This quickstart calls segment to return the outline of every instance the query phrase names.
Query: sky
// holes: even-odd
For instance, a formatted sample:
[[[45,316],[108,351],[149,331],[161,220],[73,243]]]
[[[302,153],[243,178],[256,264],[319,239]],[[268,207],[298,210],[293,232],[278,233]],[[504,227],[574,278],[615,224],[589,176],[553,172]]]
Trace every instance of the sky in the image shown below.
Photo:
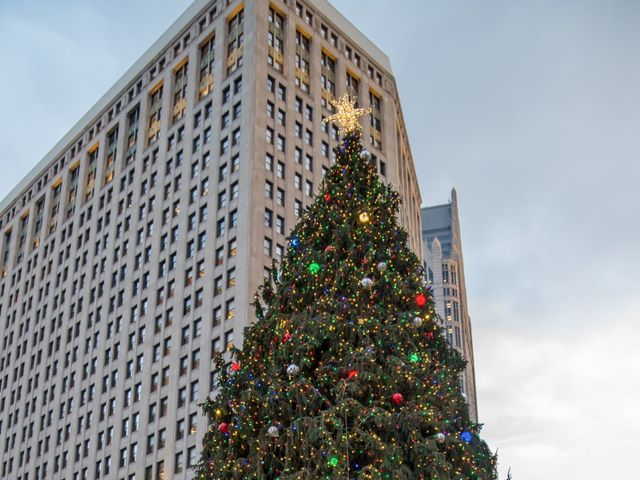
[[[483,436],[498,454],[501,480],[510,467],[514,480],[637,478],[636,456],[640,445],[640,294],[640,79],[640,2],[632,0],[401,0],[332,0],[333,4],[390,57],[397,81],[424,205],[447,202],[453,186],[458,194],[470,311],[472,317],[480,420],[484,423]],[[179,15],[190,0],[90,0],[3,0],[0,4],[0,170],[0,198],[17,183]]]

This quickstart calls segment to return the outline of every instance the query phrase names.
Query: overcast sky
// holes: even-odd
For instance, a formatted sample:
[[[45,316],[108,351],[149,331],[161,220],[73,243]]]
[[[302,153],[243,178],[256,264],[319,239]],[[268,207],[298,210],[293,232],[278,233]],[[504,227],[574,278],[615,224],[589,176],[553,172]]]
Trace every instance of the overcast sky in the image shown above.
[[[467,283],[473,325],[479,410],[486,440],[500,453],[501,478],[511,466],[514,480],[638,478],[637,457],[640,446],[640,276],[640,2],[633,0],[487,0],[332,0],[339,10],[389,55],[396,75],[424,205],[448,201],[452,185],[458,190]],[[0,5],[0,198],[12,188],[180,14],[190,0],[33,1],[3,0]]]

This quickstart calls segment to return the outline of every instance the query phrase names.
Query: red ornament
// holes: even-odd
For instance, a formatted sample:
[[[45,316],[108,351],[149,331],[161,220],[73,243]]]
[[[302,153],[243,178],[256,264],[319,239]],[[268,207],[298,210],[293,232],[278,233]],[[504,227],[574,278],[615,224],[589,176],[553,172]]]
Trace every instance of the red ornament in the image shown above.
[[[392,398],[392,402],[396,405],[398,405],[402,404],[404,399],[402,394],[400,393],[394,393],[391,398]]]
[[[325,252],[331,252],[335,250],[335,247],[333,245],[329,245],[325,248]]]
[[[218,428],[219,432],[224,434],[229,432],[229,424],[225,422],[223,422],[219,424]]]
[[[417,305],[421,307],[425,305],[427,301],[427,299],[425,295],[421,293],[417,295],[416,294],[415,300]]]
[[[328,202],[331,200],[331,196],[328,192],[324,194],[324,199],[327,203]]]
[[[358,375],[358,371],[356,370],[350,370],[348,373],[348,379],[351,379],[357,376]]]
[[[428,339],[433,339],[434,337],[434,333],[431,331],[429,331],[425,333],[425,337]]]
[[[291,340],[292,336],[288,331],[284,334],[283,339],[283,343],[285,343]]]
[[[237,372],[239,371],[241,367],[239,362],[233,362],[231,366],[232,371]]]

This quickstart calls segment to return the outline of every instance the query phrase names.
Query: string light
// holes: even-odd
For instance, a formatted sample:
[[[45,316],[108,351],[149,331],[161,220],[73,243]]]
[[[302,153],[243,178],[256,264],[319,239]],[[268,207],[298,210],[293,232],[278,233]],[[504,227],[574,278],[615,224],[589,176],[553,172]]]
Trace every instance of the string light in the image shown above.
[[[460,392],[459,377],[465,362],[447,343],[439,324],[432,296],[425,284],[420,262],[407,245],[407,234],[397,223],[399,195],[380,181],[360,144],[358,119],[364,114],[353,101],[343,100],[332,120],[347,134],[336,152],[336,163],[326,175],[322,190],[291,232],[289,247],[276,274],[277,281],[266,280],[255,299],[256,321],[246,330],[243,351],[233,348],[229,356],[215,356],[217,395],[205,401],[204,410],[214,421],[205,436],[196,478],[200,480],[290,479],[307,478],[331,480],[337,476],[362,480],[394,479],[400,469],[406,478],[427,479],[437,478],[496,479],[495,457],[478,436],[480,427],[472,423]]]

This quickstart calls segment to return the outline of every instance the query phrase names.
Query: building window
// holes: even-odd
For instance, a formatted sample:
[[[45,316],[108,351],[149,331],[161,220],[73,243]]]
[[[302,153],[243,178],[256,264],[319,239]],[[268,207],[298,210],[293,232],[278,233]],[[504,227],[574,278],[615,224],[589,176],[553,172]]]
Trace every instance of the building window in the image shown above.
[[[356,100],[356,106],[358,106],[359,90],[359,80],[352,74],[348,70],[346,78],[346,93]]]
[[[273,211],[267,208],[265,208],[264,215],[264,223],[265,227],[270,228],[272,228],[273,224]]]

